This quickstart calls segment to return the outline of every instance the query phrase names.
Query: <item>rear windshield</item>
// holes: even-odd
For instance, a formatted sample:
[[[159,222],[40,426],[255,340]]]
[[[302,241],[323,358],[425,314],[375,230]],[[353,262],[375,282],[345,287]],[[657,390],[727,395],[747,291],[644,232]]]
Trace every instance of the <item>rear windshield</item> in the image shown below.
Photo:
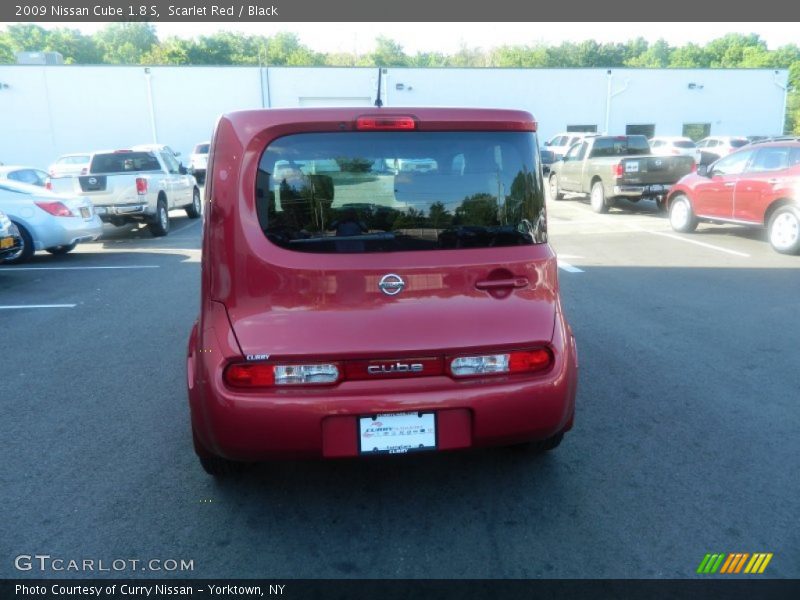
[[[733,139],[730,141],[730,145],[735,148],[743,147],[749,143],[746,139]]]
[[[687,149],[696,148],[696,144],[694,142],[690,141],[676,141],[672,143],[674,144],[673,145],[678,148],[682,148]]]
[[[542,182],[536,155],[536,135],[523,132],[344,132],[340,133],[301,134],[280,138],[268,146],[260,161],[255,190],[259,224],[269,240],[282,247],[298,251],[324,253],[351,253],[493,247],[534,244],[547,241]]]
[[[625,156],[646,155],[650,153],[650,149],[647,140],[644,136],[636,135],[634,136],[602,137],[595,138],[594,146],[591,153],[591,157],[606,157]]]
[[[199,144],[195,146],[194,151],[195,154],[208,154],[209,152],[209,145],[211,144]]]
[[[161,168],[155,156],[152,152],[118,152],[120,153],[96,154],[92,160],[90,167],[90,172],[94,174],[115,173],[134,171],[160,171]]]

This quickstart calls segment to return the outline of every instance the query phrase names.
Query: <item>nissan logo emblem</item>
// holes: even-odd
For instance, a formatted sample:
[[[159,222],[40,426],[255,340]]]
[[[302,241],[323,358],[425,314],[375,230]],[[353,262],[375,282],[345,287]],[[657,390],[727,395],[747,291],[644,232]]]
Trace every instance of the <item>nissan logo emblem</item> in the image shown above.
[[[385,274],[380,280],[378,287],[385,294],[391,296],[399,294],[405,287],[405,282],[399,275],[393,274]]]

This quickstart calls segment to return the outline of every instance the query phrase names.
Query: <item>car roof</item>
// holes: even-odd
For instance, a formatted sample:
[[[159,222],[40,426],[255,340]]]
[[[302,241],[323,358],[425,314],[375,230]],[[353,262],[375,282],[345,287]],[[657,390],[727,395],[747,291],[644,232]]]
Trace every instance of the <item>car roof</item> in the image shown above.
[[[243,110],[225,114],[220,118],[230,124],[242,140],[252,139],[261,130],[272,127],[281,127],[286,130],[284,134],[319,131],[356,131],[355,124],[358,117],[375,117],[410,116],[417,121],[417,131],[457,131],[461,130],[486,131],[536,131],[537,124],[533,116],[526,111],[507,109],[404,107],[390,108],[342,107],[338,108],[299,108]]]
[[[652,140],[671,141],[693,141],[692,139],[686,136],[655,136],[649,139]]]

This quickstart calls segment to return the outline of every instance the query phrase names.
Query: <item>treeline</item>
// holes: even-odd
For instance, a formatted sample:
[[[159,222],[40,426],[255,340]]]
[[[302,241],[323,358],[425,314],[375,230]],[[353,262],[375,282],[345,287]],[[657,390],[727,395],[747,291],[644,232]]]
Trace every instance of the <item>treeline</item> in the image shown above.
[[[302,44],[296,34],[283,32],[272,36],[246,35],[224,32],[189,39],[170,37],[160,40],[152,23],[112,23],[91,36],[69,28],[45,29],[34,24],[13,24],[0,33],[0,64],[13,64],[18,51],[58,51],[68,64],[233,65],[434,67],[557,68],[584,67],[679,68],[789,68],[790,93],[787,114],[787,131],[800,132],[800,47],[794,44],[771,50],[757,34],[729,34],[703,45],[690,43],[675,47],[662,40],[650,43],[640,37],[623,43],[565,42],[558,45],[505,45],[486,50],[464,45],[457,53],[420,52],[410,55],[394,40],[378,35],[374,51],[365,54],[345,53],[319,53]]]

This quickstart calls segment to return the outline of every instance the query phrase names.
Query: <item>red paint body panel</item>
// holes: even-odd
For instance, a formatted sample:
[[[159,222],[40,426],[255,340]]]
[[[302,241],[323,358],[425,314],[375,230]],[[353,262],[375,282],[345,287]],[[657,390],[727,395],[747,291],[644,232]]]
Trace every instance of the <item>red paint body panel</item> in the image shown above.
[[[275,138],[295,133],[354,130],[357,117],[375,114],[375,109],[249,110],[222,116],[217,125],[209,154],[203,245],[201,315],[189,341],[187,374],[193,430],[204,451],[230,459],[251,460],[296,456],[321,457],[357,455],[357,416],[389,412],[436,410],[439,449],[447,449],[544,439],[572,427],[578,364],[573,336],[560,311],[556,256],[548,244],[474,249],[352,254],[312,254],[284,249],[269,241],[259,226],[254,197],[257,166],[264,148]],[[226,386],[221,375],[226,365],[250,355],[269,355],[270,359],[392,360],[485,350],[521,349],[544,345],[552,349],[555,362],[547,372],[534,375],[497,376],[455,380],[445,375],[341,382],[332,387],[241,391]],[[506,110],[382,108],[380,116],[413,116],[419,131],[535,131],[537,125],[528,113]],[[378,279],[385,273],[400,273],[408,284],[402,294],[390,297],[378,291]],[[527,285],[508,290],[478,289],[478,281],[525,277]]]

